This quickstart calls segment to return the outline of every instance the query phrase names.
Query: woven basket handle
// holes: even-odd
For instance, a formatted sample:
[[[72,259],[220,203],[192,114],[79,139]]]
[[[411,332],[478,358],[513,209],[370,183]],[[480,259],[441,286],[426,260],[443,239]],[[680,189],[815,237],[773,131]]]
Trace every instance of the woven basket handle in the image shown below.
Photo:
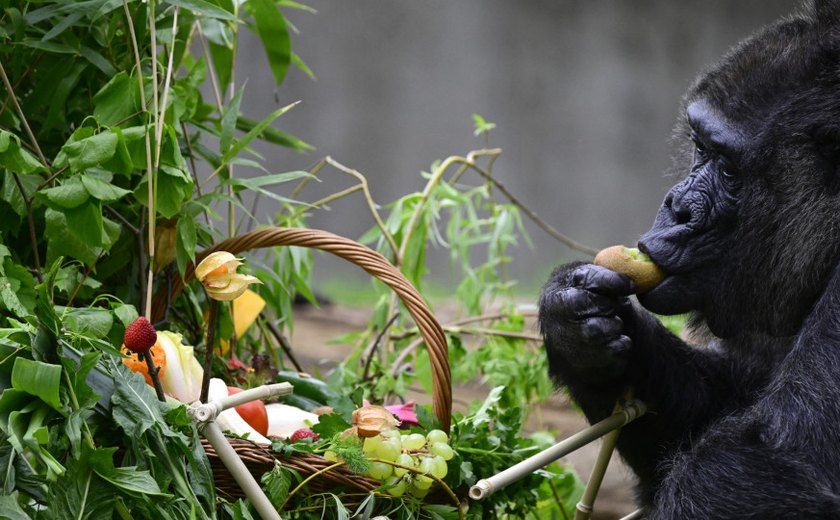
[[[196,255],[196,264],[212,252],[223,250],[235,254],[257,248],[285,245],[307,247],[326,251],[355,264],[390,287],[398,296],[415,322],[427,347],[432,368],[433,386],[433,410],[444,431],[449,431],[452,405],[451,378],[446,338],[442,328],[415,287],[381,254],[359,243],[323,230],[296,228],[273,227],[253,231],[224,240]],[[167,299],[166,290],[162,289],[155,294],[153,302],[153,318],[155,322],[162,319]],[[184,282],[179,275],[174,274],[170,286],[170,298],[174,298],[183,290]],[[189,265],[185,274],[186,282],[194,278],[194,265]]]

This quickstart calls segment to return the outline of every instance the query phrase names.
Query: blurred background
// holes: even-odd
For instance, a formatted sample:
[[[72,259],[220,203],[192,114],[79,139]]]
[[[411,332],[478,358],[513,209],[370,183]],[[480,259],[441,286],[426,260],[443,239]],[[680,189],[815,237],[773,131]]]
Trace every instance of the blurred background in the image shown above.
[[[498,126],[490,135],[490,144],[504,150],[493,171],[513,194],[559,231],[597,249],[617,243],[632,244],[650,226],[657,208],[674,179],[665,175],[671,164],[670,138],[682,95],[699,73],[737,42],[765,24],[795,10],[801,2],[789,0],[646,0],[626,1],[588,0],[426,0],[422,2],[357,0],[309,0],[317,15],[288,8],[284,12],[300,33],[292,35],[292,47],[318,77],[314,81],[295,68],[275,93],[264,55],[253,39],[239,49],[238,84],[248,80],[242,113],[258,119],[282,105],[301,99],[301,104],[274,124],[314,145],[318,150],[301,155],[278,147],[260,149],[277,172],[307,168],[326,154],[368,176],[375,201],[383,205],[425,185],[420,173],[436,159],[482,147],[483,140],[473,136],[472,114],[477,113]],[[582,257],[528,223],[533,249],[523,243],[513,251],[509,271],[524,296],[536,293],[555,264]],[[314,213],[309,224],[356,239],[373,224],[359,194]],[[355,183],[349,176],[324,169],[322,184],[308,187],[303,197],[310,201]],[[316,280],[356,280],[356,268],[324,257]],[[431,278],[445,285],[447,274],[446,252],[432,265]],[[275,211],[270,200],[256,206],[261,219]]]

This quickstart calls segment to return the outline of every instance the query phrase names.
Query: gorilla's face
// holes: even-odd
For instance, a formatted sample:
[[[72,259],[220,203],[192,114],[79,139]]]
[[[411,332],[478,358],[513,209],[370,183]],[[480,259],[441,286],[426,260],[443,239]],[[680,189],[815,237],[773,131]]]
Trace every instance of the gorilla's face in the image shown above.
[[[784,335],[794,334],[820,294],[840,257],[840,82],[838,44],[829,42],[823,27],[798,21],[776,25],[742,44],[694,85],[686,98],[679,134],[684,137],[678,162],[685,178],[670,190],[658,212],[653,227],[639,240],[639,246],[669,275],[662,284],[638,298],[651,311],[664,314],[694,312],[717,336],[726,337],[745,331]]]
[[[735,125],[728,122],[704,100],[700,99],[688,104],[685,115],[690,152],[690,171],[687,177],[670,190],[658,212],[652,229],[642,237],[638,244],[669,276],[657,287],[640,297],[640,301],[653,312],[673,314],[697,310],[704,306],[708,297],[707,282],[719,274],[714,272],[722,266],[719,260],[730,251],[733,232],[737,224],[737,213],[744,179],[735,169],[732,159],[743,156],[745,140]]]

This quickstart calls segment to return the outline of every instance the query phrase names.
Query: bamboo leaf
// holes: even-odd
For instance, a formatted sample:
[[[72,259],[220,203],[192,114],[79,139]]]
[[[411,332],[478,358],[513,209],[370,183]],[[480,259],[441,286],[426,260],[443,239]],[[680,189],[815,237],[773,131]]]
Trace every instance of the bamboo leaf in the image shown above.
[[[300,102],[294,102],[273,112],[268,116],[257,124],[240,139],[236,141],[234,145],[223,155],[222,160],[226,163],[241,152],[246,147],[258,136],[276,119],[297,105]]]
[[[275,84],[279,86],[285,78],[291,59],[291,47],[288,29],[285,19],[274,0],[249,0],[246,5],[253,15],[256,26],[256,31],[262,42],[268,58],[269,64],[275,79]]]
[[[191,11],[199,17],[203,16],[220,20],[233,21],[237,20],[233,14],[221,8],[206,0],[165,0],[165,3],[187,9]]]
[[[260,139],[270,143],[302,151],[310,150],[314,150],[315,147],[290,134],[283,132],[272,127],[268,126],[262,130],[258,136]],[[254,128],[259,122],[241,115],[237,120],[236,128],[242,131],[247,132]]]
[[[244,89],[244,84],[239,90],[231,101],[227,106],[222,116],[221,124],[220,145],[220,153],[224,154],[230,147],[234,136],[235,124],[239,115],[242,96]]]

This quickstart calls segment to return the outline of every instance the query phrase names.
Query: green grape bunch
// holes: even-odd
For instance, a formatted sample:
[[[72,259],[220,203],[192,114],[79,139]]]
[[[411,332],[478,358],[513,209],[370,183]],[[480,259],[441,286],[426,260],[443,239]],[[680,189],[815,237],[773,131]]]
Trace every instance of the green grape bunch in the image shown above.
[[[407,493],[417,498],[422,498],[428,493],[434,482],[433,478],[442,479],[448,474],[448,461],[454,457],[455,452],[449,444],[449,439],[446,433],[441,430],[430,430],[426,435],[419,433],[402,434],[397,430],[386,430],[375,436],[366,438],[363,445],[364,456],[375,460],[370,463],[367,475],[381,482],[386,492],[397,498]]]

